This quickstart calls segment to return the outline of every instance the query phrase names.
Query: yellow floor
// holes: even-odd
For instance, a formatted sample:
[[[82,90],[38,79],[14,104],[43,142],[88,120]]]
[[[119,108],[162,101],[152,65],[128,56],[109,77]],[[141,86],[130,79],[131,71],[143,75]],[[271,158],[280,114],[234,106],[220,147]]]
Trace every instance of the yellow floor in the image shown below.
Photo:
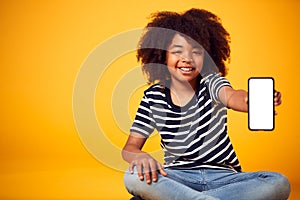
[[[2,168],[0,175],[1,186],[0,191],[0,199],[28,199],[37,200],[49,199],[54,200],[58,199],[63,200],[95,200],[129,200],[131,196],[126,191],[123,184],[123,173],[114,170],[104,166],[96,161],[86,164],[80,164],[76,163],[68,165],[57,163],[50,163],[46,162],[42,163],[35,161],[9,161],[12,163],[6,163],[6,168]],[[296,200],[300,199],[300,183],[292,183],[292,192],[289,200]],[[40,166],[39,170],[34,166]]]
[[[31,161],[31,165],[15,162],[12,164],[23,164],[21,165],[15,165],[8,169],[1,170],[0,175],[1,188],[0,191],[0,199],[53,199],[51,200],[60,199],[83,199],[87,200],[91,199],[106,200],[115,199],[122,200],[126,200],[130,199],[130,196],[125,189],[123,183],[123,173],[113,170],[103,166],[99,163],[92,166],[86,166],[78,164],[77,166],[61,166],[58,169],[59,163],[53,164],[48,167],[44,165],[43,169],[36,169],[33,164],[40,165],[39,163],[35,163]],[[53,169],[50,168],[54,165]]]

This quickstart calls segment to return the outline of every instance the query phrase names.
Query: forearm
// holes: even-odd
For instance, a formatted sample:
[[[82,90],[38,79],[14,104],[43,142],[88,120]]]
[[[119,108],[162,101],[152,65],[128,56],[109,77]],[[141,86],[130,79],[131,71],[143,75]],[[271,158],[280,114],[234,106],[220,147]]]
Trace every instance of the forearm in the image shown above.
[[[248,93],[244,90],[233,90],[227,100],[227,107],[232,109],[236,111],[244,112],[248,112]]]
[[[230,87],[226,86],[224,87],[222,87],[219,92],[219,98],[222,103],[227,107],[236,111],[245,112],[249,111],[248,110],[248,93],[244,90],[236,90]]]
[[[122,151],[122,155],[123,159],[129,163],[130,163],[138,158],[138,156],[145,155],[146,153],[142,151],[143,146],[147,138],[144,137],[137,133],[132,132],[129,136],[127,141]]]
[[[130,163],[134,160],[136,160],[139,155],[144,154],[146,153],[144,152],[135,145],[131,144],[126,144],[122,151],[122,157],[126,162]]]

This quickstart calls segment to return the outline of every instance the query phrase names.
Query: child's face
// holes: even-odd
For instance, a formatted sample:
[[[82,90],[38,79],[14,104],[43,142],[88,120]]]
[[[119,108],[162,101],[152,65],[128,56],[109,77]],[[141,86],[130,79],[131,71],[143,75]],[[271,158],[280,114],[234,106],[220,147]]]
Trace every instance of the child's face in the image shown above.
[[[182,35],[176,34],[173,39],[168,49],[166,62],[169,71],[171,75],[171,81],[187,82],[187,81],[191,84],[196,84],[197,78],[202,68],[204,59],[204,49],[198,43],[191,41],[186,40]]]

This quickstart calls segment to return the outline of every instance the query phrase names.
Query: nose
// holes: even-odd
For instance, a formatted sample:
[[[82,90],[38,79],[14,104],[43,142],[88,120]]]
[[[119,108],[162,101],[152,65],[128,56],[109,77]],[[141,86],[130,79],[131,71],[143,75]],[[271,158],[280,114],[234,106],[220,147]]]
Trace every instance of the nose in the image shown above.
[[[191,57],[187,56],[181,56],[181,61],[184,62],[188,62],[189,63],[193,61],[193,59]]]

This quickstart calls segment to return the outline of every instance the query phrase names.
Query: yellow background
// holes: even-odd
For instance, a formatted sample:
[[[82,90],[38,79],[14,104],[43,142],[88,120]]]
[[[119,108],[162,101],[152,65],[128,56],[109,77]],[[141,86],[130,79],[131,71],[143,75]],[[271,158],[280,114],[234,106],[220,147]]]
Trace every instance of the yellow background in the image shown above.
[[[247,114],[229,111],[229,132],[240,160],[245,171],[269,170],[284,173],[292,183],[291,199],[299,199],[300,195],[299,106],[299,71],[300,66],[299,53],[300,39],[299,14],[300,2],[296,0],[250,0],[246,1],[234,0],[223,1],[211,0],[161,0],[143,1],[139,0],[115,1],[18,1],[0,1],[0,29],[1,59],[0,85],[1,89],[0,107],[1,111],[0,146],[0,199],[130,199],[123,185],[123,173],[98,161],[86,149],[81,141],[73,119],[72,102],[75,81],[82,64],[95,47],[112,36],[125,31],[145,26],[150,13],[163,10],[182,11],[194,7],[207,9],[218,15],[231,35],[232,60],[229,66],[228,78],[235,88],[247,89],[247,79],[252,76],[274,76],[276,87],[283,95],[283,105],[277,108],[279,114],[276,118],[276,129],[272,132],[250,132],[247,128]],[[105,134],[116,147],[121,148],[127,137],[115,124],[109,104],[111,100],[112,91],[118,79],[127,71],[137,66],[134,52],[117,59],[99,82],[95,98],[95,106],[99,122],[104,121]],[[142,95],[142,87],[134,92],[131,98],[127,101],[131,118]],[[152,151],[158,149],[158,137],[154,137],[145,147]],[[100,94],[108,96],[105,101],[100,98]],[[103,153],[109,154],[109,149],[103,149]]]

